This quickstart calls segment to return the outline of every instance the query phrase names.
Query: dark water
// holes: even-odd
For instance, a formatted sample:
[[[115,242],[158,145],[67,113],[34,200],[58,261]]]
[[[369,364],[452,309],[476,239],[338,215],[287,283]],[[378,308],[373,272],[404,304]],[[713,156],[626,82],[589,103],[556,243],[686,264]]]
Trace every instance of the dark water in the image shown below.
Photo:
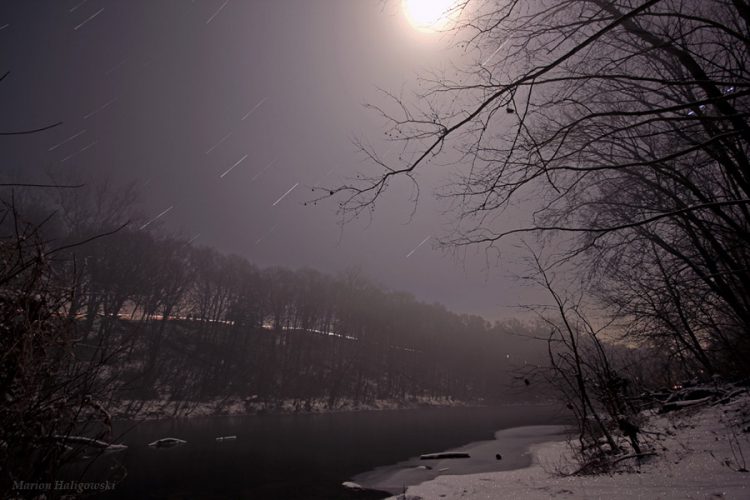
[[[312,499],[379,498],[376,494],[353,494],[341,486],[342,482],[377,467],[397,463],[419,454],[450,449],[472,442],[492,439],[497,430],[520,426],[565,423],[565,419],[558,408],[536,405],[481,408],[439,408],[412,410],[306,415],[200,418],[179,421],[142,423],[129,430],[120,441],[130,446],[125,452],[100,458],[87,473],[86,480],[96,480],[113,468],[124,467],[128,475],[113,491],[97,497],[112,499],[241,499]],[[167,449],[148,448],[147,443],[163,437],[176,437],[188,441],[185,445]],[[237,440],[217,442],[215,437],[236,434]]]

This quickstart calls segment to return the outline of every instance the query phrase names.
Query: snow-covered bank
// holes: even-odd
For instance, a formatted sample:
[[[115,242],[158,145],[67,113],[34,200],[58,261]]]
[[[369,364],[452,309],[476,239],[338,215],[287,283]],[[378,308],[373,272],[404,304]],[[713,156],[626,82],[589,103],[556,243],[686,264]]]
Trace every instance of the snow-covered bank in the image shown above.
[[[532,446],[533,465],[524,469],[467,475],[442,475],[430,481],[408,488],[406,495],[397,495],[394,499],[497,499],[540,499],[559,498],[620,500],[631,499],[750,499],[750,473],[738,471],[750,467],[750,435],[748,425],[750,418],[750,397],[746,394],[727,404],[700,408],[690,408],[654,418],[646,430],[654,433],[650,447],[658,456],[645,459],[639,467],[631,466],[629,471],[610,475],[590,476],[567,475],[576,468],[571,457],[571,451],[566,442],[557,441]]]
[[[368,403],[359,403],[346,399],[339,400],[331,407],[325,399],[312,400],[309,405],[292,400],[270,403],[266,403],[251,399],[242,399],[236,398],[207,401],[173,401],[167,400],[121,401],[111,411],[113,418],[125,420],[162,420],[178,418],[190,418],[220,416],[243,416],[267,414],[309,414],[339,412],[364,411],[397,410],[436,407],[456,407],[477,406],[481,404],[455,400],[451,398],[417,397],[405,401],[389,400],[378,400]]]

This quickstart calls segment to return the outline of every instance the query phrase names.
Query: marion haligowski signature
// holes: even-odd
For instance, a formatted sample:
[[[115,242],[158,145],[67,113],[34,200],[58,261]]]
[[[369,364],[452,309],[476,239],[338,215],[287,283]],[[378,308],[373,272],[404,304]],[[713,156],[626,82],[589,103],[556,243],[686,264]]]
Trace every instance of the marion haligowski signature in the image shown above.
[[[78,493],[82,493],[88,491],[109,491],[115,489],[116,483],[111,481],[93,482],[69,481],[56,480],[49,482],[37,482],[13,481],[13,489],[17,491],[69,491]]]

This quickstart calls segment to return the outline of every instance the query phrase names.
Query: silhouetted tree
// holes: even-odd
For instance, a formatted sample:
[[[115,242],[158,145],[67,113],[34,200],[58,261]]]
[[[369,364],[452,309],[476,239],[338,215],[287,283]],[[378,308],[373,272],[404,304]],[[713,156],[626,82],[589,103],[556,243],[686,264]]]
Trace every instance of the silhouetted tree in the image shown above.
[[[635,318],[629,333],[680,355],[698,373],[748,373],[740,361],[750,350],[750,159],[748,155],[748,51],[750,8],[745,1],[614,0],[510,1],[460,1],[454,8],[460,13],[453,35],[465,53],[456,74],[438,75],[423,82],[427,89],[414,100],[396,98],[395,112],[376,107],[389,121],[388,136],[400,145],[396,158],[362,147],[377,170],[330,191],[341,199],[342,215],[348,219],[371,209],[392,180],[429,168],[433,157],[458,149],[455,179],[443,194],[456,203],[457,230],[443,239],[445,245],[493,245],[509,235],[531,233],[563,239],[567,258],[583,263],[596,291],[620,318]],[[508,229],[498,225],[504,210],[530,198],[536,199],[529,223]]]

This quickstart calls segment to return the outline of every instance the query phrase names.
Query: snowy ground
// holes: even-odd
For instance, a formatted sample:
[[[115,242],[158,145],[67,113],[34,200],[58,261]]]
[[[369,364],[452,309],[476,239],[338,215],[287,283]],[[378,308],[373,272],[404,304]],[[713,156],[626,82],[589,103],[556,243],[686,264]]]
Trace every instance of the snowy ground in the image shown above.
[[[571,451],[566,442],[551,442],[532,446],[533,464],[527,468],[509,471],[463,475],[444,475],[416,486],[409,487],[406,494],[391,498],[412,500],[423,499],[545,499],[554,498],[619,500],[624,499],[750,499],[750,473],[737,470],[750,467],[750,436],[748,423],[750,419],[750,397],[746,394],[728,404],[716,406],[684,409],[664,416],[654,417],[646,430],[655,432],[648,447],[659,455],[645,460],[639,467],[634,464],[625,466],[629,471],[604,476],[574,476],[565,474],[572,471]]]

